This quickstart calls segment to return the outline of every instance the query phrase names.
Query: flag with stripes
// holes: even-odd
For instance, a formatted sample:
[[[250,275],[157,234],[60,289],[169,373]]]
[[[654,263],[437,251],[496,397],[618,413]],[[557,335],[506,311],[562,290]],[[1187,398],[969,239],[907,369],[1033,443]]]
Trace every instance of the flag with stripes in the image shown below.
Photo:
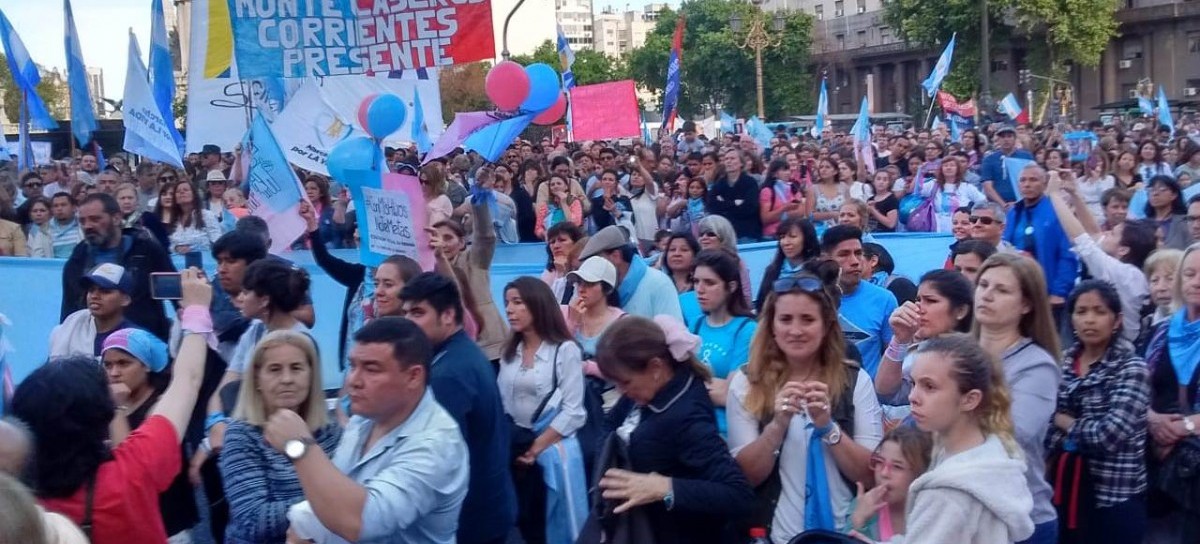
[[[575,56],[563,31],[561,25],[557,25],[557,36],[556,47],[562,69],[563,89],[568,90],[575,86],[575,79],[571,68],[575,60]]]
[[[673,37],[672,48],[669,56],[663,106],[663,124],[660,130],[660,134],[670,134],[674,129],[674,122],[677,116],[677,107],[681,84],[682,39],[685,26],[685,17],[681,14],[677,22]]]
[[[951,63],[956,41],[956,32],[952,37],[927,79],[922,83],[922,87],[926,90],[928,96],[931,98],[935,95],[942,82],[950,70]]]
[[[98,128],[88,82],[86,70],[71,7],[70,0],[64,0],[65,20],[65,45],[67,65],[67,76],[71,109],[71,130],[80,146],[85,146],[92,138],[91,134]]]

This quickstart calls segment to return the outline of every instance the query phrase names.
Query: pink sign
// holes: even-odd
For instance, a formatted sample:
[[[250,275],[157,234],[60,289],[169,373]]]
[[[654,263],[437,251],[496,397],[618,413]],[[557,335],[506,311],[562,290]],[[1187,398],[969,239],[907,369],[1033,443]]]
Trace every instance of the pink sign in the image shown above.
[[[433,270],[434,256],[429,246],[429,238],[424,229],[426,222],[425,202],[418,177],[410,175],[390,173],[383,176],[381,188],[363,186],[359,189],[362,197],[355,204],[360,227],[360,253],[363,264],[376,267],[391,255],[405,255],[417,261],[425,271]]]
[[[571,114],[573,138],[577,141],[637,137],[641,135],[640,119],[634,81],[629,79],[620,81],[575,87],[571,89]]]

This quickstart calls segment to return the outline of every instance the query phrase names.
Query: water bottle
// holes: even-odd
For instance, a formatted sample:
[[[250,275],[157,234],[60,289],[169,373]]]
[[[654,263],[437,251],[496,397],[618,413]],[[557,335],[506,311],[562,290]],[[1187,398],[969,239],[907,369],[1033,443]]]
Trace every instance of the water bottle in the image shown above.
[[[767,537],[767,532],[765,528],[761,527],[750,528],[749,534],[750,538],[750,544],[771,544]]]

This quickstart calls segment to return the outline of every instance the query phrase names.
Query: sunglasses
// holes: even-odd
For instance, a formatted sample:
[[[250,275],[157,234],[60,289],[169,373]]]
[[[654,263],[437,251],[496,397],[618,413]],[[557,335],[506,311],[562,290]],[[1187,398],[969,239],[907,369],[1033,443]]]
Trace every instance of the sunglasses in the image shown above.
[[[823,293],[825,288],[824,283],[819,279],[815,277],[807,275],[798,275],[777,280],[773,285],[773,291],[778,294],[788,293],[799,290],[808,293]]]
[[[971,224],[980,223],[986,225],[991,225],[997,222],[996,218],[977,216],[973,216],[969,218]]]
[[[718,235],[713,231],[703,231],[699,233],[699,237],[718,237]]]
[[[24,184],[24,187],[30,188],[39,187],[37,188],[43,187],[43,183],[41,182],[28,182]]]
[[[173,176],[163,176],[159,178],[159,181],[168,182],[173,182],[177,180],[177,177]]]

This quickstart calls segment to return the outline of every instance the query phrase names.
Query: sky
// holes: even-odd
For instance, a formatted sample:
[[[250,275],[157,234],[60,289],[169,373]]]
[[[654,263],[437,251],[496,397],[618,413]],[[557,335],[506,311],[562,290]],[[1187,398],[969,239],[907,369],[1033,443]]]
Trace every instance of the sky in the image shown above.
[[[100,67],[103,71],[106,98],[119,99],[123,94],[128,52],[128,33],[131,26],[137,36],[144,60],[148,61],[150,33],[150,0],[72,0],[71,4],[85,64],[90,67]],[[0,8],[10,21],[36,63],[45,66],[58,68],[65,73],[66,59],[64,45],[64,10],[62,0],[0,0]]]
[[[131,27],[138,38],[144,61],[148,62],[150,31],[150,0],[72,0],[72,6],[85,64],[90,67],[98,67],[103,70],[106,98],[119,99],[123,95],[128,46],[128,32]],[[0,0],[0,8],[11,22],[29,51],[34,61],[41,65],[65,70],[66,65],[63,35],[63,3],[59,0]],[[620,11],[627,9],[640,10],[650,0],[595,0],[593,8],[599,11],[610,5]],[[680,0],[669,0],[664,2],[676,6]]]

